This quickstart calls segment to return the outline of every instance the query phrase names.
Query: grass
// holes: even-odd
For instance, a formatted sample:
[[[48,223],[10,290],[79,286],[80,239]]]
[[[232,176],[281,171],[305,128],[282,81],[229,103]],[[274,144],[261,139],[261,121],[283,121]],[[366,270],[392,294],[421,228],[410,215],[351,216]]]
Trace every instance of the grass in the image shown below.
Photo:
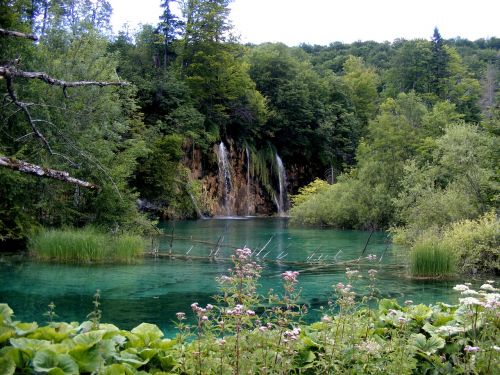
[[[28,249],[33,256],[39,259],[50,261],[76,263],[94,263],[117,262],[130,263],[145,250],[145,242],[141,237],[134,235],[110,235],[92,227],[87,227],[80,229],[46,229],[36,234],[30,238]]]
[[[424,277],[436,277],[454,274],[456,270],[456,259],[452,251],[448,247],[441,244],[430,242],[421,242],[423,243],[418,243],[412,248],[410,258],[410,271],[413,276]]]

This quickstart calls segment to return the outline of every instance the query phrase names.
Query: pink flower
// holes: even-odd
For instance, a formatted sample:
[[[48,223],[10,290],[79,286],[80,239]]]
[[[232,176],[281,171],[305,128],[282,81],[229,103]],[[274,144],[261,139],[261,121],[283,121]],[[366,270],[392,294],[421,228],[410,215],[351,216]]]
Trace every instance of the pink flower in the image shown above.
[[[297,271],[287,271],[281,274],[284,281],[290,282],[293,283],[297,283],[297,278],[299,274],[299,272]]]

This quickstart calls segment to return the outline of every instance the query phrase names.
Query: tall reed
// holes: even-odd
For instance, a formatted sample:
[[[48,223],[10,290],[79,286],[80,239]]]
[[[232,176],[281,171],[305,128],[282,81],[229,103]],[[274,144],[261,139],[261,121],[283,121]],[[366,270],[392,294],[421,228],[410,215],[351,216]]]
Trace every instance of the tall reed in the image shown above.
[[[454,274],[456,270],[456,257],[449,247],[445,246],[442,244],[431,242],[421,242],[423,243],[418,243],[412,248],[410,258],[410,271],[413,276],[426,277],[436,277]]]
[[[123,262],[127,263],[131,262],[144,251],[145,246],[145,242],[141,237],[134,235],[110,235],[92,227],[87,227],[79,229],[46,229],[32,236],[29,241],[28,246],[30,254],[39,259],[60,262],[84,263],[103,262]]]

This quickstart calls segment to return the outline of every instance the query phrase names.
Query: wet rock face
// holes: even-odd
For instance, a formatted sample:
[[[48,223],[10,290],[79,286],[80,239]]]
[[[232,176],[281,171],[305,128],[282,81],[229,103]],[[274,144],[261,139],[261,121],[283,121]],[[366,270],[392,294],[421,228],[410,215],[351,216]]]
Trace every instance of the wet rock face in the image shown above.
[[[220,143],[213,146],[213,157],[207,156],[203,157],[201,151],[195,148],[187,150],[184,163],[190,170],[190,178],[200,180],[202,184],[202,198],[211,216],[273,215],[276,211],[276,206],[272,199],[254,177],[250,175],[248,165],[249,153],[244,149],[238,149],[233,142],[229,142],[222,147]]]

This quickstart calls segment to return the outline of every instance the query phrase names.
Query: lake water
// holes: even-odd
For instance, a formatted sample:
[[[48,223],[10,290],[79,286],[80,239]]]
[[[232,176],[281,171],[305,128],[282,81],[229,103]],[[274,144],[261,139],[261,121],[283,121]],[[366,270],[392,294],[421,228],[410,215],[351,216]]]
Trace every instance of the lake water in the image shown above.
[[[190,312],[190,303],[197,302],[204,304],[212,302],[217,290],[216,277],[226,274],[231,265],[228,259],[236,247],[246,246],[258,253],[264,268],[261,283],[262,294],[272,287],[279,292],[281,283],[280,274],[287,270],[297,270],[302,291],[301,302],[308,304],[311,312],[310,319],[318,318],[320,306],[326,306],[332,295],[332,285],[346,281],[345,274],[346,262],[358,259],[367,245],[360,263],[353,265],[365,273],[370,267],[379,270],[377,286],[381,291],[381,297],[397,298],[401,303],[409,298],[416,303],[457,302],[457,294],[451,290],[457,281],[431,281],[413,280],[407,277],[400,251],[391,247],[385,233],[373,233],[366,246],[370,233],[361,231],[344,231],[328,229],[296,228],[288,225],[288,220],[281,218],[249,218],[245,219],[214,219],[194,221],[166,222],[159,224],[166,234],[155,244],[161,254],[169,252],[192,256],[190,260],[163,257],[147,258],[131,265],[91,265],[83,266],[37,263],[20,256],[4,256],[0,258],[0,302],[7,303],[13,308],[18,320],[45,322],[44,314],[50,301],[54,301],[60,321],[83,321],[92,309],[92,297],[97,288],[101,290],[102,321],[114,323],[122,328],[130,329],[142,322],[156,323],[169,335],[173,334],[173,321],[177,311]],[[357,291],[362,295],[366,290],[366,277],[355,284]],[[369,262],[364,257],[369,254],[375,254],[378,260]],[[211,254],[217,254],[216,259],[197,259]]]

